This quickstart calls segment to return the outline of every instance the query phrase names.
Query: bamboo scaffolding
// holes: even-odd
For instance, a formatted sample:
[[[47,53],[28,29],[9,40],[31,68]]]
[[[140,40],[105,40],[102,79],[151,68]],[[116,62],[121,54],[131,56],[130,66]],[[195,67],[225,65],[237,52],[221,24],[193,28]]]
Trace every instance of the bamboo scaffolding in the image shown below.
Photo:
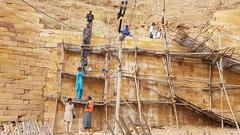
[[[221,100],[220,98],[221,106],[221,127],[224,128],[223,117],[224,117],[223,110],[223,93],[224,95],[223,91],[223,87],[221,86],[220,85],[221,90],[220,88],[221,93],[220,91],[221,95]],[[218,44],[219,48],[221,49],[221,38],[220,29],[217,30],[219,30],[218,33],[218,41],[219,39]],[[219,61],[219,65],[217,65],[217,66],[219,70],[220,73],[222,70],[222,68],[218,66],[222,66],[222,57],[220,57]],[[222,85],[223,82],[220,81]]]
[[[165,58],[163,59],[165,67],[166,73],[168,77],[168,79],[167,77],[169,91],[170,97],[173,103],[173,107],[175,118],[176,126],[179,127],[177,111],[174,98],[174,89],[173,87],[171,78],[173,73],[172,72],[171,57],[169,55],[168,50],[169,52],[169,47],[167,39],[167,32],[165,18],[165,11],[166,1],[164,0],[163,3],[163,9],[162,13],[163,13],[161,29],[162,31],[162,36],[163,42],[165,49],[166,53],[165,51]]]
[[[128,120],[129,120],[132,127],[133,127],[134,131],[137,135],[141,135],[140,134],[133,121],[129,116],[127,116]]]
[[[209,110],[212,110],[212,93],[211,89],[212,77],[212,65],[209,65],[209,80],[208,89],[210,89],[209,93],[208,91],[209,95]]]
[[[141,123],[142,121],[142,116],[141,107],[140,96],[139,91],[140,93],[139,88],[139,80],[137,80],[138,67],[137,60],[137,49],[136,47],[135,56],[135,65],[134,80],[135,84],[136,96],[138,103],[138,107],[139,119]]]
[[[217,54],[212,54],[215,52],[195,52],[177,51],[169,51],[169,55],[173,57],[180,58],[180,57],[185,58],[200,58],[205,57],[211,55],[219,56],[222,55],[221,53]],[[114,52],[118,50],[115,46],[105,45],[99,45],[97,46],[90,46],[88,49],[89,52],[95,54],[103,54],[109,52]],[[160,56],[164,57],[165,55],[165,51],[154,50],[150,49],[142,48],[138,48],[137,52],[140,54],[149,55]],[[71,44],[66,44],[64,50],[70,52],[80,52],[82,49],[79,45]],[[135,53],[135,48],[121,48],[123,49],[123,53]],[[216,51],[218,51],[217,49]]]
[[[219,72],[220,80],[222,85],[222,89],[226,97],[229,108],[233,119],[235,123],[239,133],[240,135],[239,124],[236,119],[231,105],[227,92],[225,85],[223,74],[222,62],[221,61],[218,63],[217,64]],[[223,110],[222,113],[223,115]]]
[[[116,102],[116,110],[115,115],[116,119],[115,124],[115,132],[113,132],[117,135],[119,127],[118,123],[116,122],[119,121],[119,117],[120,105],[121,89],[121,84],[122,70],[121,72],[122,68],[122,64],[121,66],[122,62],[122,42],[117,46],[119,47],[118,50],[118,55],[117,60],[118,58],[117,74],[116,93],[117,91]]]
[[[108,96],[107,98],[108,92],[108,88],[109,90],[108,85],[109,85],[108,72],[106,71],[104,73],[105,80],[104,91],[103,101],[106,102],[108,102]],[[106,123],[108,123],[108,107],[109,106],[105,105],[105,115]],[[109,70],[108,69],[108,53],[106,53],[105,58],[105,70]]]
[[[121,125],[122,124],[125,131],[127,135],[132,135],[132,133],[128,127],[124,120],[120,115],[119,117]]]
[[[105,97],[108,86],[108,75],[100,76],[97,77],[87,76],[87,78],[100,79],[105,80],[105,84],[103,98],[101,102],[96,102],[96,106],[105,106],[106,114],[106,121],[107,119],[107,106],[116,104],[116,112],[115,133],[117,133],[119,126],[119,111],[120,105],[132,104],[136,105],[137,103],[140,117],[141,117],[141,104],[172,104],[175,116],[176,125],[178,126],[178,119],[177,114],[176,105],[181,105],[185,106],[190,109],[203,114],[207,115],[207,116],[216,120],[220,120],[222,124],[226,123],[232,126],[232,120],[228,119],[223,116],[223,106],[222,109],[222,113],[220,117],[218,115],[211,111],[212,107],[211,102],[212,98],[211,94],[213,90],[219,89],[219,84],[212,83],[211,78],[212,70],[212,66],[210,66],[209,71],[209,79],[196,79],[194,80],[190,77],[173,77],[172,72],[171,58],[175,58],[179,59],[179,57],[186,58],[191,58],[202,59],[211,64],[217,63],[221,83],[220,88],[221,92],[224,92],[226,97],[227,97],[229,108],[236,126],[239,131],[238,123],[235,118],[233,110],[232,110],[226,88],[229,87],[224,84],[223,72],[223,68],[228,68],[236,72],[240,72],[240,61],[232,58],[231,57],[233,53],[232,49],[216,50],[218,49],[210,49],[203,44],[211,37],[211,33],[206,36],[204,41],[199,44],[196,40],[192,40],[193,44],[197,44],[193,50],[194,52],[185,52],[169,51],[169,48],[167,38],[167,29],[165,23],[165,0],[164,5],[163,25],[161,26],[163,31],[163,40],[165,48],[165,51],[159,51],[147,49],[139,48],[122,48],[122,45],[119,45],[117,49],[115,46],[104,45],[102,46],[90,46],[90,52],[96,54],[105,54],[105,69],[107,69],[107,54],[109,53],[118,51],[118,56],[117,79],[116,87],[117,95],[116,101],[108,101]],[[173,85],[173,80],[179,79],[187,81],[197,81],[202,80],[202,83],[207,83],[209,92],[209,105],[210,111],[207,112],[196,106],[191,103],[184,100],[174,94],[174,86],[181,85],[180,83],[176,82],[175,81]],[[158,56],[162,56],[165,65],[166,75],[164,76],[166,80],[165,81],[161,80],[139,77],[139,74],[137,72],[137,54],[142,54]],[[170,96],[171,100],[163,101],[146,101],[140,100],[139,95],[139,85],[142,85],[138,82],[141,80],[158,82],[161,83],[165,83],[169,88]],[[134,79],[137,95],[137,100],[124,102],[120,100],[121,82],[122,77]],[[134,76],[125,75],[121,68],[122,56],[123,53],[135,53],[135,63],[136,61]],[[64,55],[64,51],[78,52],[81,51],[81,48],[72,46],[68,44],[68,45],[62,48]],[[67,73],[62,70],[59,76],[60,76],[59,81],[60,81],[64,74],[65,75],[72,76],[72,74]],[[240,85],[236,85],[232,87],[231,85],[232,89],[236,89],[240,88]],[[84,101],[80,102],[74,100],[74,103],[85,104]],[[190,87],[190,85],[182,85],[184,87]],[[220,105],[222,106],[222,101]]]
[[[194,80],[194,78],[188,80],[184,80],[187,82],[186,83],[182,83],[177,81],[173,79],[171,80],[174,82],[173,86],[187,88],[198,88],[203,90],[204,91],[215,91],[221,89],[219,88],[220,84],[218,83],[213,83],[209,84],[208,82],[203,82],[211,86],[211,89],[208,88],[210,87],[204,87],[194,86],[191,84],[189,84],[189,82],[198,82],[198,81],[199,80]],[[152,78],[138,76],[137,79],[139,81],[155,82],[160,84],[163,85],[167,86],[168,84],[167,80],[155,78],[150,77]],[[85,78],[88,79],[95,80],[104,81],[105,78],[102,76],[90,76],[86,75]],[[62,77],[65,77],[75,79],[75,74],[69,73],[63,71],[62,73]],[[225,85],[226,88],[228,88],[228,90],[236,90],[240,89],[240,85]],[[127,78],[135,80],[134,79],[134,75],[124,74],[124,72],[123,71],[122,78]],[[113,77],[111,78],[115,78],[117,77]],[[201,81],[199,81],[199,83],[201,83]],[[110,77],[107,78],[110,79]],[[174,78],[173,76],[172,78]],[[183,81],[182,79],[181,81]]]
[[[218,61],[221,56],[223,60],[223,67],[226,68],[227,68],[234,72],[239,73],[240,73],[240,61],[236,59],[231,57],[232,56],[232,52],[229,50],[235,50],[230,48],[226,48],[224,52],[216,51],[215,50],[211,56],[212,57],[207,57],[205,58],[200,56],[199,58],[200,58],[206,62],[213,65]],[[211,53],[213,49],[210,48],[200,42],[185,34],[180,33],[182,32],[177,32],[175,37],[173,38],[173,42],[174,41],[180,45],[189,49],[191,53],[192,52],[195,51],[198,53]],[[198,48],[197,50],[194,48]],[[198,45],[202,44],[201,45],[201,46]],[[219,55],[220,54],[222,55]]]
[[[58,98],[57,96],[55,103],[56,101],[55,107],[54,116],[52,124],[52,131],[54,132],[56,117],[57,116],[58,102],[59,98],[58,97],[61,96],[62,82],[62,75],[63,69],[64,55],[64,42],[62,42],[61,55],[60,67],[59,68],[57,64],[58,72],[58,90],[57,92]]]
[[[222,56],[220,55],[219,55],[220,57],[213,55],[207,59],[202,59],[205,60],[211,61],[212,64],[217,64],[217,66],[219,73],[221,85],[221,89],[224,93],[227,99],[228,105],[232,115],[233,120],[227,119],[232,122],[230,124],[235,123],[235,124],[240,134],[239,128],[239,124],[236,119],[231,106],[225,85],[223,74],[223,67],[230,64],[230,65],[234,64],[238,65],[239,63],[239,61],[230,57],[228,57],[224,54],[228,54],[226,53],[230,52],[229,49],[225,49],[223,53],[222,52]],[[182,35],[178,33],[178,34],[174,40],[176,42],[183,46],[188,48],[192,51],[205,52],[210,52],[212,51],[211,48],[205,46],[205,44],[199,44],[199,42],[186,35]],[[223,126],[224,121],[226,121],[226,118],[224,118],[223,113],[221,113],[220,120]],[[238,73],[239,69],[235,67],[234,69],[233,66],[231,70]],[[219,37],[219,43],[221,47],[221,42]],[[219,119],[219,117],[215,118],[218,119]],[[222,111],[220,112],[223,112],[223,110],[221,109]],[[219,54],[219,52],[216,53]],[[220,107],[222,108],[224,107]]]
[[[142,121],[139,121],[139,124],[142,131],[144,135],[147,134],[144,128],[144,124],[143,126]],[[121,98],[124,103],[126,103],[127,107],[131,109],[134,109],[125,99]],[[127,114],[126,113],[127,117],[129,117],[129,118],[131,117]],[[150,132],[149,131],[149,133],[150,133]]]

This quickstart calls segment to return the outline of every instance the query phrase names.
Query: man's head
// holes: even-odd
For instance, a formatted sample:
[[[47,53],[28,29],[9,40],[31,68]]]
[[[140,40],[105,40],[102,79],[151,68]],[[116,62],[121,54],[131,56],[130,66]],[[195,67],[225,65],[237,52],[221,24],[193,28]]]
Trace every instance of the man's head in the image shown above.
[[[81,67],[78,67],[78,70],[79,72],[83,70],[82,69]]]
[[[68,101],[70,103],[72,103],[72,98],[68,98],[67,102]]]
[[[128,30],[129,26],[129,25],[125,25],[125,26]]]
[[[92,14],[92,11],[89,11],[90,14]]]
[[[152,23],[152,26],[155,26],[155,23]]]
[[[88,96],[88,100],[92,100],[92,97],[90,96]]]

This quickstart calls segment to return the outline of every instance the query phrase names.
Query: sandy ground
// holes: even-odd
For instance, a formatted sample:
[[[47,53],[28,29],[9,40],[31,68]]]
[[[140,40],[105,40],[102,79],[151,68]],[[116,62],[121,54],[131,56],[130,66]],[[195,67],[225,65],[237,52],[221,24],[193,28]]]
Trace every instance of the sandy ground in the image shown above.
[[[180,128],[172,127],[164,127],[161,129],[152,129],[152,134],[155,135],[236,135],[238,134],[237,129],[230,128],[226,128],[222,129],[223,128],[206,127],[199,127],[185,126]],[[99,131],[101,132],[96,132],[91,135],[111,135],[111,133],[107,133],[103,131]],[[75,134],[76,135],[88,135],[90,133],[85,133],[84,132]]]

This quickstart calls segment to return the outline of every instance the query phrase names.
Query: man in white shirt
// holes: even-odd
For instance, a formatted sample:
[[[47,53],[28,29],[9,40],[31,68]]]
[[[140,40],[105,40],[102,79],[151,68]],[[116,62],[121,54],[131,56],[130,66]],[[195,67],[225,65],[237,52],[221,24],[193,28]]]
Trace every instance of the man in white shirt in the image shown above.
[[[65,100],[61,99],[62,102],[65,106],[64,120],[65,126],[65,132],[67,133],[71,132],[71,128],[73,119],[75,118],[74,111],[74,104],[72,103],[72,99],[70,98],[69,97],[66,103]]]
[[[153,22],[149,29],[149,34],[150,38],[157,39],[155,38],[160,38],[160,32],[158,32],[155,26],[155,22],[154,24]]]

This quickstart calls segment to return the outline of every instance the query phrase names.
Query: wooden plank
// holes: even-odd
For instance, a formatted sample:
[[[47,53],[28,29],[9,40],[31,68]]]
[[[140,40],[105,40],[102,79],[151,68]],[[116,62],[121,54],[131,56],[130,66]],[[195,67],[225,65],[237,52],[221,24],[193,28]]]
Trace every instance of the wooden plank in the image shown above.
[[[118,126],[118,128],[120,131],[122,135],[125,135],[125,132],[123,131],[122,127],[119,121],[115,118],[115,120]],[[115,135],[118,135],[118,129],[116,133],[116,129],[115,129]],[[116,127],[115,127],[116,128]]]
[[[120,122],[123,126],[123,128],[124,128],[127,135],[132,135],[131,131],[129,129],[124,120],[120,115],[119,118]]]
[[[128,115],[127,117],[131,124],[134,130],[137,135],[141,135],[140,134],[133,121]]]
[[[114,135],[114,132],[113,131],[107,122],[106,121],[107,129],[112,133],[110,134]]]
[[[143,119],[147,127],[149,135],[152,135],[151,130],[144,115],[143,114]]]

